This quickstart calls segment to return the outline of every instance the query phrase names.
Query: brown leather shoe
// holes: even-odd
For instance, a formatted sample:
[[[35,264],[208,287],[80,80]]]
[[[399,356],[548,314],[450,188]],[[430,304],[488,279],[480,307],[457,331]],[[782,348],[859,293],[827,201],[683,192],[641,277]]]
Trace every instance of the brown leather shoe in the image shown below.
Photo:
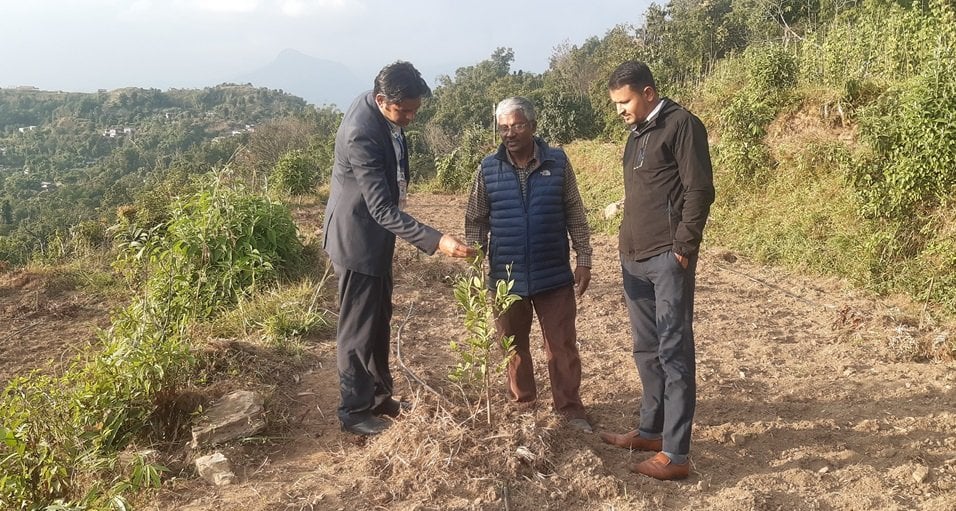
[[[676,464],[672,462],[668,456],[660,452],[653,457],[640,463],[630,466],[631,471],[649,476],[659,480],[675,480],[686,479],[689,474],[689,461],[682,464]]]
[[[605,443],[628,449],[644,451],[661,451],[662,447],[662,439],[649,439],[640,437],[637,429],[623,434],[606,432],[599,433],[601,438]]]

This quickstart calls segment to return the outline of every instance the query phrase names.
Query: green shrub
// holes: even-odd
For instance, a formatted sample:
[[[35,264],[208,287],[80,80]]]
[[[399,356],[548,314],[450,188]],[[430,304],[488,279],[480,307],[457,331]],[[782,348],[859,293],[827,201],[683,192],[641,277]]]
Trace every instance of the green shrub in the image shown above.
[[[50,504],[83,509],[121,508],[126,505],[123,494],[157,484],[162,467],[145,464],[116,468],[116,453],[143,432],[162,397],[171,395],[186,381],[193,363],[187,330],[196,319],[207,319],[256,287],[276,279],[281,265],[295,262],[301,249],[290,214],[283,206],[264,198],[248,195],[224,173],[209,178],[201,190],[174,203],[172,222],[143,229],[129,222],[133,215],[124,215],[116,232],[122,251],[118,264],[129,276],[128,282],[142,289],[133,303],[114,314],[111,328],[100,333],[101,352],[91,350],[74,360],[63,376],[51,377],[36,373],[11,381],[0,398],[0,509],[42,509]],[[113,480],[104,488],[102,480]]]
[[[493,147],[488,137],[488,131],[477,126],[464,130],[460,144],[451,153],[436,158],[436,175],[430,184],[430,188],[445,192],[457,192],[469,190],[481,160],[492,151]]]
[[[284,205],[266,198],[247,194],[240,183],[227,181],[228,174],[220,174],[204,188],[192,195],[176,201],[170,208],[173,220],[158,230],[145,231],[134,229],[121,244],[127,249],[123,262],[131,263],[124,268],[137,272],[145,269],[146,275],[171,275],[169,282],[160,278],[152,278],[146,282],[146,294],[153,300],[165,300],[169,308],[180,315],[198,318],[210,317],[213,312],[236,302],[237,298],[256,286],[274,281],[277,266],[298,264],[301,248],[294,222]]]
[[[532,94],[530,99],[536,104],[538,124],[537,134],[553,145],[565,144],[577,139],[591,138],[598,134],[600,130],[597,124],[596,115],[587,96],[577,94],[566,87],[556,86],[541,89],[537,94]]]
[[[499,336],[495,326],[496,320],[509,309],[514,302],[521,300],[520,296],[512,294],[513,280],[497,280],[493,291],[489,289],[487,278],[482,265],[484,255],[479,248],[478,254],[472,261],[468,273],[457,278],[454,288],[454,296],[463,315],[466,336],[461,342],[451,341],[451,349],[458,355],[458,362],[449,375],[450,379],[479,392],[479,401],[483,396],[485,403],[487,422],[491,424],[491,374],[501,373],[507,366],[514,354],[514,336]],[[499,348],[504,355],[499,358],[493,355]],[[510,265],[507,271],[510,278]]]
[[[780,44],[766,44],[758,46],[749,47],[745,52],[749,77],[749,88],[757,93],[777,94],[791,90],[797,83],[798,68],[795,56]]]
[[[723,109],[719,116],[720,122],[716,128],[720,135],[719,142],[713,146],[713,161],[716,168],[735,175],[735,183],[746,185],[756,183],[773,164],[769,151],[764,142],[767,127],[777,111],[759,95],[748,90],[732,99]]]
[[[274,167],[270,179],[270,189],[293,195],[301,195],[312,193],[319,180],[319,174],[316,162],[306,152],[299,150],[292,150],[281,157]]]
[[[852,177],[852,182],[860,194],[864,207],[864,213],[871,217],[906,218],[935,207],[951,204],[956,187],[956,78],[951,71],[956,68],[956,37],[948,49],[940,48],[939,57],[915,78],[904,83],[898,93],[888,92],[881,100],[860,112],[860,134],[873,150],[870,156],[860,160]]]

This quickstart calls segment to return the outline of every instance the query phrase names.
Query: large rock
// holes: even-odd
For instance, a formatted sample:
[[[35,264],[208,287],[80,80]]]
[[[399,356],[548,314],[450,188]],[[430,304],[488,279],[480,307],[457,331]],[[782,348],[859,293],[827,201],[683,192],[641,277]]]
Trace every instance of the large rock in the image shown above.
[[[195,459],[195,465],[199,474],[203,479],[216,486],[222,486],[230,484],[234,482],[236,477],[232,470],[230,462],[222,453],[217,452],[212,454]]]
[[[259,393],[248,391],[237,391],[225,396],[211,406],[200,423],[192,429],[192,447],[209,446],[223,443],[235,439],[251,436],[262,430],[266,425],[263,403],[263,398]]]

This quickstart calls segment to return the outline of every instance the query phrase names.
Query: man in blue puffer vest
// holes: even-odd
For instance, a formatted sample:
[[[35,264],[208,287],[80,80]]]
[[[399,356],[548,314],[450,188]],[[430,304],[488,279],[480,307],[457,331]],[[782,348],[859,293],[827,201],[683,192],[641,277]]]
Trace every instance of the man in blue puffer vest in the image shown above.
[[[593,432],[580,397],[581,363],[576,344],[576,296],[582,296],[589,284],[592,251],[585,210],[571,165],[563,149],[553,148],[535,135],[536,117],[533,105],[526,98],[512,97],[502,101],[496,106],[495,116],[502,143],[496,152],[484,158],[476,174],[466,213],[465,229],[468,245],[479,243],[489,256],[490,286],[502,279],[514,279],[512,292],[522,298],[497,320],[497,329],[502,336],[514,335],[515,352],[507,371],[510,395],[518,402],[533,403],[537,397],[529,339],[533,316],[536,312],[544,339],[555,410],[566,418],[571,426],[586,432]],[[569,237],[576,254],[576,269],[571,271]]]

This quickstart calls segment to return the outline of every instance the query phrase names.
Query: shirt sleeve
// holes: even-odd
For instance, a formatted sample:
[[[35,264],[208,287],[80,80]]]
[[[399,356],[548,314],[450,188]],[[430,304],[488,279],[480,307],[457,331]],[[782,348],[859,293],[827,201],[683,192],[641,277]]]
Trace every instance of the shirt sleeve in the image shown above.
[[[470,247],[479,244],[482,250],[486,253],[490,228],[490,206],[489,199],[482,174],[480,165],[475,174],[465,214],[465,232],[466,242]]]
[[[590,268],[592,264],[592,248],[590,244],[590,229],[587,221],[586,210],[583,203],[572,166],[569,160],[565,174],[564,200],[565,208],[566,222],[572,246],[576,254],[576,265]]]

